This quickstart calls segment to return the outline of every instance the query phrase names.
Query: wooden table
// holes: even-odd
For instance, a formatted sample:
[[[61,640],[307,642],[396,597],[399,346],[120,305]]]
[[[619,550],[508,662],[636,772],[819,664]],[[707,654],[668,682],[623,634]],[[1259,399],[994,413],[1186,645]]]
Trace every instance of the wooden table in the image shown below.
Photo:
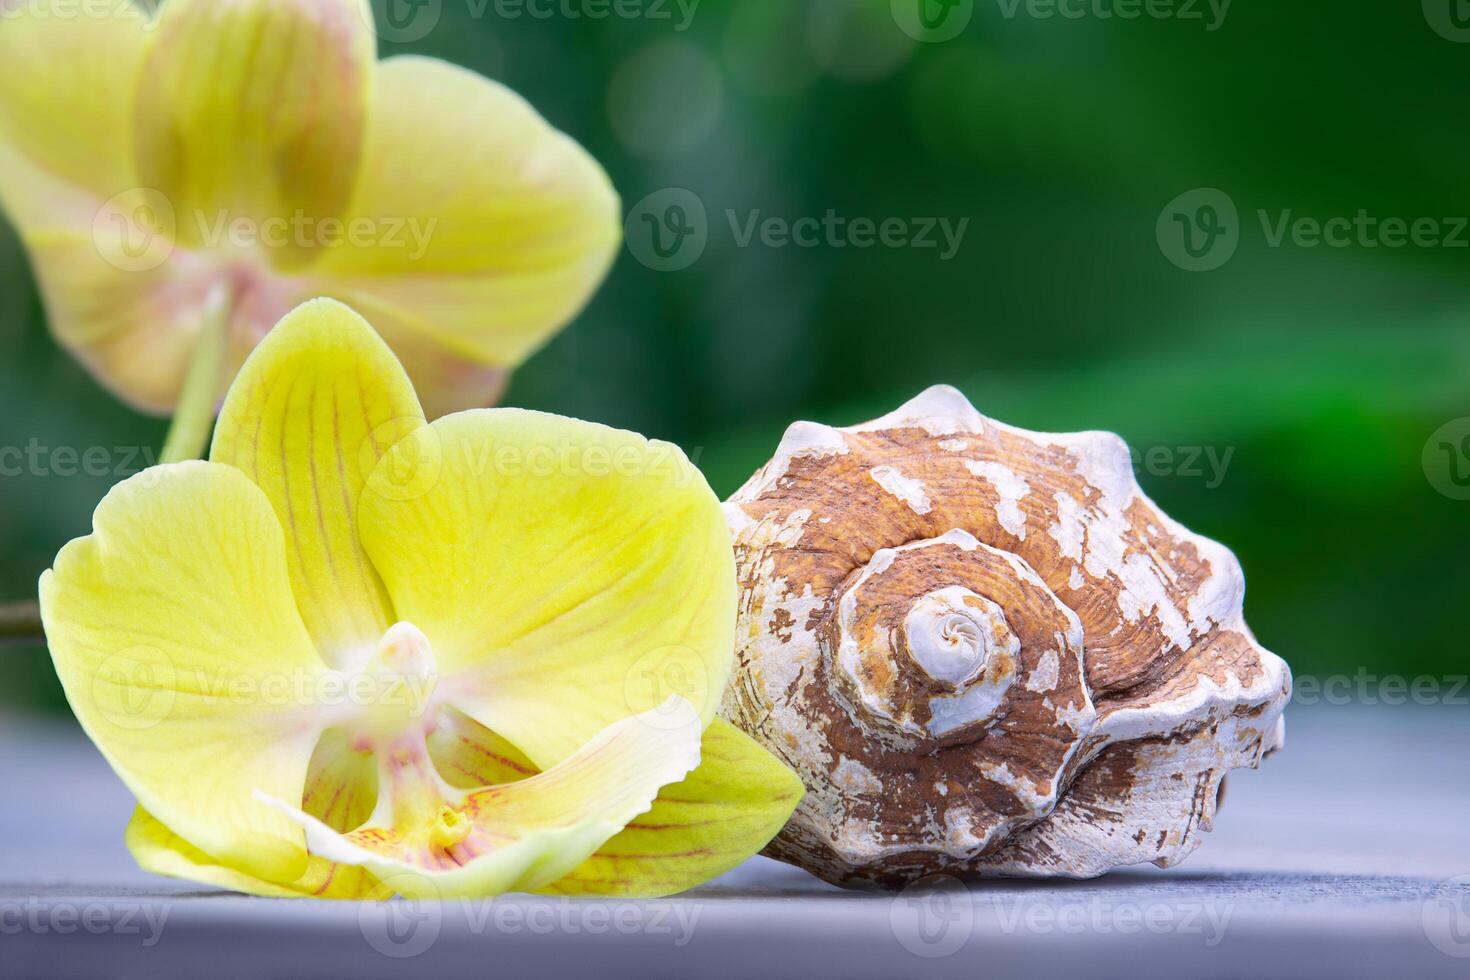
[[[121,842],[132,800],[76,729],[53,721],[0,719],[0,974],[6,977],[398,977],[842,977],[1192,977],[1470,977],[1470,711],[1462,707],[1355,707],[1292,707],[1286,749],[1258,771],[1234,774],[1217,831],[1179,868],[1129,870],[1086,882],[1003,881],[890,896],[839,891],[789,867],[759,858],[685,897],[645,902],[579,902],[516,896],[483,902],[357,904],[251,899],[147,875],[134,867]]]

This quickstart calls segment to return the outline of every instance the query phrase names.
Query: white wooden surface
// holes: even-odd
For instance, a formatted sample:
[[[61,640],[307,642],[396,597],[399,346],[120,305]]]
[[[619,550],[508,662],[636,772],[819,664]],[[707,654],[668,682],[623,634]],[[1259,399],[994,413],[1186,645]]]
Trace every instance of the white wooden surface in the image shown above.
[[[1134,869],[1087,882],[988,882],[920,889],[896,897],[835,890],[792,868],[759,858],[685,897],[649,902],[576,902],[517,896],[486,902],[356,904],[250,899],[147,875],[133,866],[120,840],[132,801],[89,744],[68,725],[0,718],[0,977],[479,977],[965,977],[1470,977],[1470,711],[1464,709],[1356,707],[1290,709],[1287,748],[1258,771],[1233,775],[1217,829],[1193,857],[1175,870]]]

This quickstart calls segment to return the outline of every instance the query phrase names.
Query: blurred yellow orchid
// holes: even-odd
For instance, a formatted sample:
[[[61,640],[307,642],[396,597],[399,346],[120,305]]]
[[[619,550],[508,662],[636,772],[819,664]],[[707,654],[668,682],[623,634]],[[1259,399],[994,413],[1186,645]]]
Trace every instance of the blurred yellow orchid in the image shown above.
[[[0,201],[28,248],[54,333],[103,383],[138,408],[164,414],[176,411],[187,374],[200,375],[194,453],[203,446],[209,416],[237,366],[273,324],[305,298],[333,296],[368,314],[416,382],[430,414],[493,403],[510,371],[582,308],[607,271],[620,234],[617,197],[598,163],[503,86],[438,60],[402,56],[379,62],[368,0],[169,0],[154,18],[123,2],[91,4],[67,0],[0,0],[0,174]]]
[[[96,509],[93,534],[67,544],[40,582],[41,609],[55,666],[79,722],[140,802],[127,841],[143,868],[257,894],[335,897],[490,895],[509,890],[625,895],[668,895],[723,872],[765,845],[802,796],[794,774],[714,713],[731,666],[736,595],[732,552],[717,498],[678,448],[603,426],[517,409],[478,409],[426,422],[406,373],[364,319],[334,300],[314,300],[291,312],[250,355],[226,397],[208,460],[159,465],[116,486]]]

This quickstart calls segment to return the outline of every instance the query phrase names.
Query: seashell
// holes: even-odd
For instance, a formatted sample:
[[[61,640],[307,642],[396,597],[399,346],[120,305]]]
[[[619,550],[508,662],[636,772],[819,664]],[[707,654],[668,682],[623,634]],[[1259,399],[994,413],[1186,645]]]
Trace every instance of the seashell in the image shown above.
[[[1041,434],[1008,426],[981,416],[957,390],[937,385],[881,419],[844,429],[800,421],[790,427],[772,459],[726,502],[741,588],[735,673],[721,712],[797,771],[808,789],[804,801],[766,853],[838,883],[897,885],[928,874],[1094,876],[1117,866],[1149,861],[1168,867],[1189,854],[1213,823],[1222,776],[1280,746],[1291,675],[1283,660],[1259,646],[1242,619],[1243,574],[1231,551],[1171,521],[1138,489],[1125,442],[1109,433]]]

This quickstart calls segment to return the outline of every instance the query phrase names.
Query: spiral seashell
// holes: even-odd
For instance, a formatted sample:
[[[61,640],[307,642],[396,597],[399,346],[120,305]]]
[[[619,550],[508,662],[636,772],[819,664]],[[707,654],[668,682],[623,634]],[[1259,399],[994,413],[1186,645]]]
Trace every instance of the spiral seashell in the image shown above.
[[[721,711],[799,773],[808,794],[767,853],[839,883],[873,882],[893,886],[932,873],[1094,876],[1116,866],[1148,861],[1167,867],[1189,854],[1212,823],[1223,773],[1280,746],[1291,678],[1284,661],[1259,646],[1242,619],[1243,575],[1231,551],[1170,521],[1138,488],[1123,440],[1103,432],[1054,435],[1023,431],[982,417],[957,390],[938,385],[881,419],[844,429],[799,421],[789,428],[773,459],[726,502],[741,586],[736,670]]]

